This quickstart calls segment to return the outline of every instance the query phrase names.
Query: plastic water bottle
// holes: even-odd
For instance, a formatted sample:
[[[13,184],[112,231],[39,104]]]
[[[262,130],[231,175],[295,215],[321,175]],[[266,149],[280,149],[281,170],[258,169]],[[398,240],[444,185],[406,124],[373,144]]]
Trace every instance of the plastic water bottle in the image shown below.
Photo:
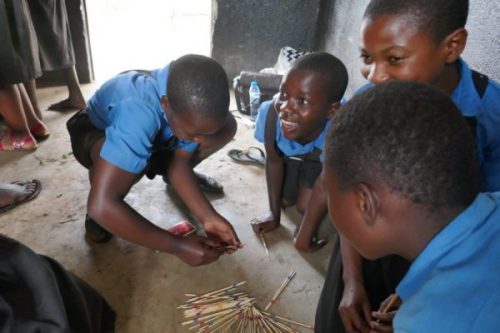
[[[250,111],[250,115],[252,120],[255,120],[257,116],[258,111],[260,104],[260,89],[258,85],[257,81],[252,81],[250,85],[249,91]]]

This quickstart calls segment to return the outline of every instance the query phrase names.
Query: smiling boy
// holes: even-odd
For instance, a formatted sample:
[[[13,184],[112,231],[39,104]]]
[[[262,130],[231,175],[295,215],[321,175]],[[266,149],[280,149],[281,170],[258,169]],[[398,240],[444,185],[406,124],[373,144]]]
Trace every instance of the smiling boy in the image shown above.
[[[331,117],[340,105],[340,101],[345,91],[348,79],[346,68],[340,60],[328,53],[312,53],[299,58],[284,77],[281,84],[279,95],[273,101],[265,102],[260,107],[255,130],[255,139],[264,143],[267,155],[266,164],[266,177],[270,211],[254,220],[252,226],[256,233],[266,233],[280,226],[281,208],[295,204],[298,211],[304,216],[298,228],[295,239],[296,248],[303,251],[316,251],[326,243],[326,239],[316,239],[316,231],[327,210],[324,192],[320,180],[323,143],[327,129],[331,126]]]

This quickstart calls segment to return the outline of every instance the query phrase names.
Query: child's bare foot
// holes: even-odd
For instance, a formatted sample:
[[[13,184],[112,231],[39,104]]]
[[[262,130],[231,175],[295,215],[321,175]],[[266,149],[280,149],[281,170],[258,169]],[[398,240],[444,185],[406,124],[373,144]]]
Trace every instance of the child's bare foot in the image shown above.
[[[67,99],[61,101],[53,104],[48,107],[49,110],[60,111],[78,110],[81,109],[85,108],[87,106],[85,100],[80,98],[76,99],[67,98]]]
[[[272,212],[269,212],[264,215],[256,218],[251,221],[252,229],[253,227],[254,232],[259,233],[266,233],[276,229],[280,226],[280,221],[274,218]]]
[[[46,126],[41,122],[40,123],[33,125],[30,129],[31,134],[32,134],[35,139],[41,141],[47,139],[50,135],[50,133]]]
[[[35,150],[37,147],[37,142],[31,134],[20,134],[22,135],[15,134],[9,129],[0,132],[0,151],[12,151]]]

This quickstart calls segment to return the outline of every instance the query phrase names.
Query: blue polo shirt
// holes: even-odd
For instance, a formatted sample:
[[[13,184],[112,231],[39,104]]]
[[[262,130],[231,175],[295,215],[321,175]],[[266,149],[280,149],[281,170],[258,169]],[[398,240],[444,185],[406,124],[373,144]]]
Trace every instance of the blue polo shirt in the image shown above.
[[[474,85],[472,78],[472,73],[465,61],[459,59],[457,64],[459,69],[460,81],[450,97],[457,106],[463,115],[469,117],[475,117],[476,121],[476,142],[478,157],[480,161],[483,180],[483,191],[500,191],[500,84],[490,78],[484,94],[481,99]],[[374,85],[369,83],[359,89],[356,93],[359,93]]]
[[[451,96],[452,99],[464,115],[470,117],[475,117],[477,122],[476,131],[476,141],[478,149],[478,156],[480,160],[485,191],[500,191],[500,86],[498,82],[490,79],[484,94],[482,98],[480,98],[474,85],[471,71],[465,62],[461,58],[458,62],[461,80]]]
[[[393,325],[395,332],[445,332],[462,333],[479,332],[483,333],[498,332],[500,325],[500,192],[479,194],[473,203],[433,238],[412,264],[408,272],[396,289],[403,301],[401,308],[397,312]]]
[[[296,141],[286,139],[281,131],[280,121],[278,117],[275,125],[276,141],[278,147],[284,155],[289,157],[298,156],[310,153],[316,148],[323,150],[323,146],[326,134],[332,123],[331,119],[325,121],[325,127],[316,139],[303,145]],[[265,129],[267,116],[268,112],[274,112],[273,106],[274,100],[263,102],[259,108],[254,134],[255,139],[262,143],[265,143]],[[320,161],[323,161],[323,152],[320,156]]]
[[[119,74],[102,85],[88,101],[88,113],[91,121],[97,128],[105,130],[106,136],[100,155],[106,161],[122,169],[134,174],[139,174],[146,168],[154,145],[165,143],[174,136],[165,113],[160,104],[161,97],[166,94],[169,66],[153,71],[149,75],[134,71]],[[194,142],[179,141],[174,148],[180,148],[193,153],[199,146]]]

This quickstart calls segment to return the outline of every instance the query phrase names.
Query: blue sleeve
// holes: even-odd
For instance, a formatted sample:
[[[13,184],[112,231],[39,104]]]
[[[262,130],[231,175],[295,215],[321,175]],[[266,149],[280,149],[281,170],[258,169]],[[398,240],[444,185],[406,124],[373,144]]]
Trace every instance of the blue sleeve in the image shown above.
[[[150,109],[142,103],[128,99],[114,105],[110,115],[113,123],[105,129],[106,137],[100,155],[106,161],[124,170],[134,174],[138,174],[143,171],[146,167],[151,154],[154,139],[160,128],[161,124],[154,110]]]
[[[178,140],[177,144],[176,145],[176,149],[181,149],[190,153],[194,153],[197,149],[199,145],[195,142],[188,141],[182,140]]]
[[[271,101],[266,101],[261,104],[259,108],[255,126],[254,136],[256,140],[262,143],[264,143],[265,139],[265,131],[267,115],[270,108],[273,107],[273,100],[269,100]]]

